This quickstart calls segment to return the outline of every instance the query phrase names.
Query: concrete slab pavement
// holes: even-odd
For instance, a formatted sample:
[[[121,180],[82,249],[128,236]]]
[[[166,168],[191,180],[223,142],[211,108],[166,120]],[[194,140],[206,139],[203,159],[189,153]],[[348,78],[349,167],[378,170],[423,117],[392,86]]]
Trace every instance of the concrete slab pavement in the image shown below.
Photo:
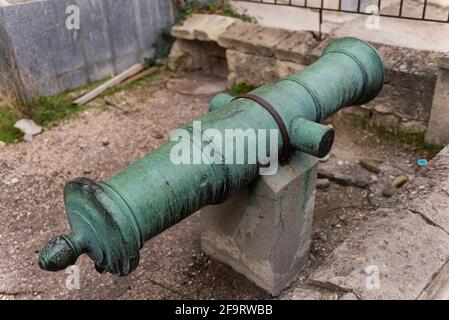
[[[339,37],[350,36],[357,37],[367,41],[424,50],[431,50],[443,52],[449,51],[449,24],[445,23],[425,22],[383,17],[379,17],[379,29],[368,29],[366,25],[370,17],[356,14],[323,11],[323,19],[322,32],[329,33]],[[265,4],[231,1],[236,8],[244,11],[249,15],[255,17],[260,24],[271,27],[299,30],[319,31],[319,15],[318,10],[293,7],[269,5]],[[426,17],[438,19],[447,19],[447,9],[434,6],[432,10],[428,10]],[[383,1],[382,13],[397,14],[398,9],[397,3],[392,1]],[[422,10],[421,7],[415,7],[411,4],[406,6],[404,14],[411,16],[417,16],[417,10]]]
[[[362,16],[333,30],[333,34],[338,37],[350,36],[355,37],[372,42],[411,48],[421,50],[445,52],[449,50],[449,24],[430,22],[395,19],[396,18],[379,17],[379,29],[366,29],[366,17]]]
[[[361,299],[416,299],[449,258],[449,235],[437,227],[427,224],[425,220],[409,211],[396,209],[380,209],[362,227],[347,239],[332,253],[327,262],[311,275],[310,282],[319,286],[337,289],[347,292],[351,292]]]

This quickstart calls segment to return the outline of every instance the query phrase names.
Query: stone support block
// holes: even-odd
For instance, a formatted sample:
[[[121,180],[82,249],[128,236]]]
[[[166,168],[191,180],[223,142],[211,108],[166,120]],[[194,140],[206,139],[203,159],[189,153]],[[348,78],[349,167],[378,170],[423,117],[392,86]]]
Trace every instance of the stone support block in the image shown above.
[[[267,291],[275,296],[294,281],[297,275],[306,266],[311,240],[312,224],[315,199],[315,188],[317,172],[317,159],[302,153],[296,153],[292,158],[289,164],[279,168],[278,174],[271,176],[262,176],[248,187],[240,191],[223,204],[205,208],[201,212],[202,236],[202,248],[210,256],[229,265]]]

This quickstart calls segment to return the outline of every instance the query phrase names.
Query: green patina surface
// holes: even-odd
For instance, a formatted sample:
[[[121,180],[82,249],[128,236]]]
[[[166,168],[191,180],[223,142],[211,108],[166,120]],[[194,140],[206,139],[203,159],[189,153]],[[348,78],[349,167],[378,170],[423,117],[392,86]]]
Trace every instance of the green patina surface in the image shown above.
[[[72,232],[69,236],[56,237],[42,250],[39,262],[42,268],[51,271],[61,270],[74,263],[79,255],[86,253],[92,258],[98,270],[122,276],[127,275],[137,267],[139,260],[139,252],[145,242],[205,206],[223,202],[241,188],[256,179],[259,174],[259,164],[244,163],[240,164],[174,164],[169,157],[178,141],[170,141],[108,180],[96,183],[85,178],[81,178],[69,183],[65,189],[66,212]],[[383,64],[376,50],[365,42],[352,38],[345,38],[334,42],[327,47],[318,61],[300,73],[254,90],[250,93],[264,99],[274,106],[286,125],[293,146],[305,152],[327,153],[332,143],[328,128],[315,124],[324,120],[343,107],[365,103],[376,97],[383,85]],[[220,95],[211,102],[211,112],[200,118],[203,134],[208,129],[214,129],[224,135],[224,131],[230,129],[249,130],[278,130],[277,123],[267,110],[254,101],[246,99],[233,100],[230,96]],[[193,141],[192,148],[204,154],[212,142],[212,137],[201,142]],[[194,126],[193,122],[182,127],[192,134]],[[278,134],[278,147],[282,150],[282,137]],[[257,142],[258,146],[267,142],[267,137]],[[236,149],[231,146],[229,151],[235,155]]]

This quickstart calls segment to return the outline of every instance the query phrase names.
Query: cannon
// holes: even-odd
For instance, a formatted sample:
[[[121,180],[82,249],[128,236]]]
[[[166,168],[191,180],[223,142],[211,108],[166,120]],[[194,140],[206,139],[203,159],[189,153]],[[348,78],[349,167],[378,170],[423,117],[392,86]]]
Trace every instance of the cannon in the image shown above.
[[[139,265],[140,251],[145,242],[206,206],[223,203],[239,190],[259,177],[261,167],[266,164],[256,152],[256,163],[245,160],[241,163],[218,162],[176,163],[172,161],[172,152],[180,142],[171,140],[108,180],[96,182],[86,178],[79,178],[66,184],[64,195],[67,218],[72,231],[69,235],[58,236],[49,241],[40,254],[39,264],[42,269],[50,271],[62,270],[75,263],[80,255],[86,254],[94,261],[97,271],[122,276],[130,274]],[[201,129],[195,129],[195,121],[185,125],[181,128],[192,135],[182,138],[191,144],[193,151],[210,157],[214,139],[207,136],[208,129],[212,129],[221,133],[228,129],[276,131],[280,133],[276,138],[277,147],[276,152],[282,162],[287,162],[290,154],[296,150],[318,157],[324,157],[329,153],[334,139],[334,130],[320,123],[344,107],[368,103],[378,95],[382,88],[384,80],[384,69],[382,60],[374,47],[363,41],[353,38],[341,38],[329,44],[316,62],[297,74],[258,88],[246,95],[235,97],[220,93],[210,102],[210,112],[197,120],[201,125]],[[236,144],[215,153],[215,157],[224,158],[224,154],[235,155]],[[192,138],[197,130],[207,138],[198,141]],[[266,143],[271,137],[259,137],[256,144]],[[266,155],[273,151],[265,150]],[[249,148],[247,143],[242,148]]]

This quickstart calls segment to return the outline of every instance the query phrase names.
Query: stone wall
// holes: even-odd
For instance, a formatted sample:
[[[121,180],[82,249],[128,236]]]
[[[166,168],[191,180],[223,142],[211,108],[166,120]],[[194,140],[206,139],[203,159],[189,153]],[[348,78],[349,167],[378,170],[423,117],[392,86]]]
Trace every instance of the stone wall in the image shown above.
[[[2,72],[15,70],[27,96],[38,94],[51,95],[67,89],[77,87],[89,81],[95,81],[120,72],[132,65],[154,55],[154,44],[162,28],[170,26],[173,20],[172,2],[165,0],[41,0],[0,6],[0,57]],[[66,29],[66,19],[70,16],[65,11],[69,5],[76,5],[80,10],[80,30],[70,30]]]
[[[215,42],[210,41],[188,40],[182,39],[178,39],[174,44],[172,48],[169,61],[169,65],[171,69],[183,72],[203,71],[211,75],[221,77],[226,77],[228,73],[228,66],[226,54],[226,50],[215,43]]]
[[[317,39],[316,35],[308,31],[293,31],[234,21],[221,29],[218,36],[216,30],[212,38],[207,40],[208,46],[216,43],[226,55],[229,87],[233,84],[244,83],[255,86],[273,82],[279,78],[290,75],[301,70],[315,61],[327,45],[335,38],[331,35],[325,35],[323,40]],[[411,133],[421,133],[425,131],[429,122],[436,82],[439,71],[439,60],[444,54],[433,52],[373,43],[383,57],[386,70],[384,88],[380,96],[370,103],[366,105],[344,109],[342,113],[348,113],[364,118],[371,124],[384,127],[390,130]],[[191,41],[203,40],[196,35],[213,26],[213,18],[205,18],[198,15],[189,19],[183,26],[179,26],[173,29],[173,35],[182,41],[184,46]],[[172,62],[182,55],[179,46],[172,56]],[[197,64],[202,64],[200,59]],[[194,56],[200,57],[200,53]]]
[[[11,49],[10,39],[4,27],[3,29],[0,23],[0,95],[6,95],[10,92],[14,90],[17,85],[18,81],[17,77],[14,74],[15,64],[13,55]],[[0,22],[3,21],[3,12],[0,6]],[[14,96],[15,92],[10,95]]]
[[[425,51],[379,44],[374,44],[377,48],[383,58],[385,65],[385,82],[384,87],[380,96],[370,103],[357,108],[347,110],[349,113],[355,111],[362,115],[376,125],[382,126],[403,132],[421,133],[426,130],[430,117],[436,82],[439,70],[438,65],[438,61],[443,54],[429,51]]]

